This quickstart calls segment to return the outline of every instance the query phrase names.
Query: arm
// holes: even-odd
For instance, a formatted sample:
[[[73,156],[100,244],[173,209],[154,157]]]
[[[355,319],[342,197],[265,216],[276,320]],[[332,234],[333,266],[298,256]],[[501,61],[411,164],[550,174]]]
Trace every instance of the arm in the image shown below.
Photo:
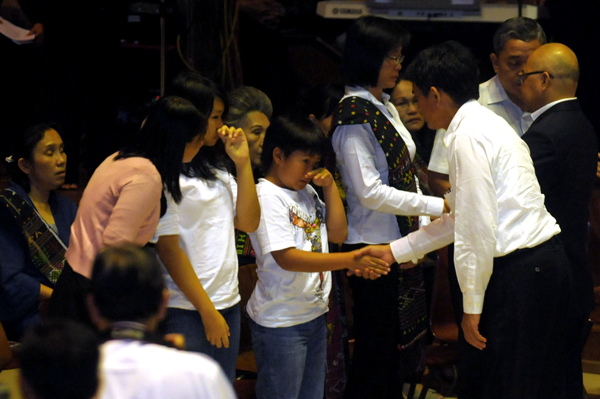
[[[42,276],[38,279],[32,276],[39,275],[35,266],[31,261],[29,250],[21,232],[10,214],[4,210],[0,210],[0,293],[0,319],[12,319],[26,314],[38,306],[42,288],[40,282]]]
[[[230,128],[223,126],[219,131],[219,135],[224,143],[226,152],[235,164],[237,173],[237,184],[236,215],[234,220],[234,224],[237,229],[249,233],[253,232],[257,229],[260,222],[260,206],[258,200],[249,154],[248,144],[245,135],[241,129]]]
[[[204,325],[207,338],[211,343],[219,348],[223,346],[229,348],[229,328],[225,320],[215,307],[204,289],[187,256],[179,246],[179,235],[169,235],[167,236],[160,236],[156,245],[158,255],[167,270],[175,283],[200,314]]]
[[[294,248],[287,248],[285,249],[272,252],[272,256],[280,267],[287,271],[296,272],[318,272],[340,270],[348,268],[352,270],[360,270],[361,272],[368,268],[378,274],[387,274],[389,267],[388,263],[379,259],[369,255],[355,256],[356,251],[344,253],[322,253],[305,251]]]
[[[443,199],[395,189],[382,182],[380,174],[375,165],[376,153],[375,148],[370,139],[373,135],[368,125],[338,127],[338,129],[350,129],[342,134],[334,135],[334,148],[337,156],[343,161],[344,177],[350,180],[349,184],[353,187],[356,196],[363,207],[371,210],[398,215],[422,216],[420,215],[439,216],[443,213]]]
[[[126,243],[134,242],[142,225],[147,222],[148,218],[159,204],[162,191],[162,183],[159,175],[143,174],[138,174],[129,178],[129,181],[123,186],[116,203],[112,211],[105,229],[102,236],[103,246],[117,246]]]
[[[308,177],[311,178],[314,184],[323,188],[324,199],[326,206],[326,222],[328,237],[329,241],[335,243],[342,243],[346,240],[348,231],[345,210],[336,185],[330,172],[327,169],[324,168],[309,172]]]
[[[534,164],[535,173],[541,188],[542,193],[550,193],[552,188],[557,182],[555,176],[562,171],[560,159],[556,146],[549,136],[538,130],[530,129],[522,138],[529,147],[531,157]]]

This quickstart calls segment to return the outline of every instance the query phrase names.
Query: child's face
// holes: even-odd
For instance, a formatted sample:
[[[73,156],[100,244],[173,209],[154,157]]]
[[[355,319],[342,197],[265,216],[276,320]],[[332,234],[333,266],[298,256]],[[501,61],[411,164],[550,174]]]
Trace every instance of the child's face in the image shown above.
[[[275,168],[270,168],[273,172],[274,182],[281,187],[297,191],[303,190],[312,179],[306,177],[307,173],[317,168],[321,160],[321,156],[317,154],[312,154],[308,152],[298,150],[285,157],[281,152],[281,157],[273,160]]]

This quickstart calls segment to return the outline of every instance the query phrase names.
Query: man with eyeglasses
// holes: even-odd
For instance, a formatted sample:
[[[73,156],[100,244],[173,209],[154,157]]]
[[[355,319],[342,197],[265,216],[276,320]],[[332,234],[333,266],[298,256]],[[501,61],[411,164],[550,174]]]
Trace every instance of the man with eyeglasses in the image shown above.
[[[592,278],[589,269],[586,247],[589,215],[589,204],[594,184],[597,165],[597,141],[594,129],[583,113],[575,95],[578,83],[579,71],[577,56],[567,47],[556,42],[542,46],[534,51],[518,76],[521,89],[524,110],[530,112],[534,122],[522,138],[528,144],[541,190],[545,197],[545,204],[550,213],[557,219],[562,231],[559,237],[562,241],[571,266],[574,288],[570,318],[565,321],[570,329],[568,339],[568,390],[574,398],[583,398],[581,351],[585,343],[587,322],[594,305]]]
[[[518,75],[531,53],[546,42],[546,37],[542,28],[535,20],[524,17],[516,17],[505,21],[496,31],[493,38],[494,50],[490,57],[496,75],[479,86],[479,103],[505,119],[517,133],[521,137],[531,124],[531,120],[522,110],[523,106],[520,96],[520,88]]]

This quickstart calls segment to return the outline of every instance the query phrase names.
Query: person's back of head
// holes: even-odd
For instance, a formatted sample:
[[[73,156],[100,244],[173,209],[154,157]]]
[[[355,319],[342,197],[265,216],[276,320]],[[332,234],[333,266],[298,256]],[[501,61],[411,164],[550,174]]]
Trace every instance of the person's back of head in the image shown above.
[[[125,246],[108,248],[99,253],[95,260],[91,276],[90,291],[94,305],[101,317],[109,322],[130,321],[144,322],[158,315],[161,311],[164,304],[165,284],[162,269],[156,258],[144,250],[133,245],[123,245]]]
[[[207,119],[212,112],[214,100],[216,97],[225,103],[225,113],[227,110],[227,97],[223,89],[211,80],[203,76],[196,72],[186,71],[177,75],[169,87],[166,94],[168,96],[176,96],[181,97],[191,102],[201,114],[202,113]]]
[[[520,40],[524,42],[528,42],[534,40],[538,40],[542,46],[546,41],[546,36],[544,31],[537,21],[526,17],[514,17],[502,23],[496,31],[493,38],[494,51],[496,55],[500,54],[509,40],[513,39]]]
[[[24,398],[51,399],[88,399],[95,396],[99,386],[98,365],[99,358],[98,341],[95,333],[87,327],[72,321],[50,320],[44,324],[35,327],[26,333],[23,339],[17,356],[20,363],[21,375],[21,385]]]
[[[479,98],[479,70],[474,57],[470,50],[463,45],[455,41],[448,41],[444,43],[432,46],[420,52],[406,70],[406,77],[422,92],[424,96],[428,96],[431,87],[435,87],[449,95],[458,107],[470,100]]]

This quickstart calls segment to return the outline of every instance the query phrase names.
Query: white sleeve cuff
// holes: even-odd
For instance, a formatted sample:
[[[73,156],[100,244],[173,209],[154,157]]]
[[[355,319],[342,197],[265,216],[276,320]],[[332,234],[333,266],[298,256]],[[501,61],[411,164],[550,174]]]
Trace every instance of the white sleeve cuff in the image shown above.
[[[443,198],[431,197],[426,197],[432,199],[428,201],[427,208],[427,215],[430,215],[438,217],[442,215],[443,214],[444,204],[444,200]]]
[[[473,314],[481,314],[482,312],[484,300],[484,295],[475,295],[463,294],[463,307],[464,313]]]
[[[391,250],[395,260],[399,264],[405,263],[412,260],[417,257],[413,252],[408,241],[407,236],[397,240],[391,243],[390,244]]]

